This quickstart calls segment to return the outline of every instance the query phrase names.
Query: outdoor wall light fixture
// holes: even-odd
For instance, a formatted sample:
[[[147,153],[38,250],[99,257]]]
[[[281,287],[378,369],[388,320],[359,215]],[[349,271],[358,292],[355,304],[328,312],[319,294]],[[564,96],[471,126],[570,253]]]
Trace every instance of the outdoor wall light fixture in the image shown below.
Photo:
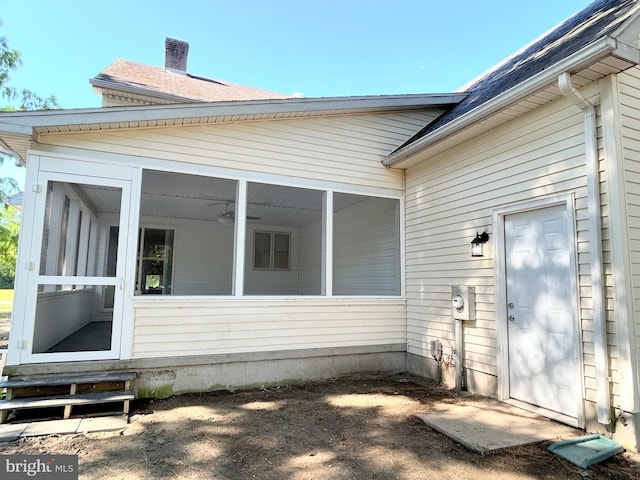
[[[472,251],[471,256],[474,257],[483,257],[483,244],[489,240],[489,235],[486,231],[481,234],[477,232],[475,238],[471,242],[471,247]]]

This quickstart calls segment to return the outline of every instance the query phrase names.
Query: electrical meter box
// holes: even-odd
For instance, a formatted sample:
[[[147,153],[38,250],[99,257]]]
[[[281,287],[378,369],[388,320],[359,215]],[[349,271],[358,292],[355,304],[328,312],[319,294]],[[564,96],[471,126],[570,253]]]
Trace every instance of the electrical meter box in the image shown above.
[[[459,286],[451,286],[451,297],[452,315],[454,319],[465,320],[475,320],[475,287]]]

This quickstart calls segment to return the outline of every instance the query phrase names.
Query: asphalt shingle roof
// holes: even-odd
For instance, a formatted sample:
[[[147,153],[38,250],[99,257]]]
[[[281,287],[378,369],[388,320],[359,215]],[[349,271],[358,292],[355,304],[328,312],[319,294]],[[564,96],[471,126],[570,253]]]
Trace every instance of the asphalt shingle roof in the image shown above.
[[[470,94],[457,105],[421,130],[397,149],[398,150],[412,143],[494,98],[553,65],[563,59],[611,33],[624,22],[638,5],[638,0],[597,0],[561,24],[556,28],[507,59],[474,82],[465,90]]]
[[[181,74],[170,71],[163,68],[139,63],[120,58],[103,70],[90,81],[94,85],[96,80],[115,84],[112,88],[125,87],[148,90],[148,95],[161,94],[167,94],[189,100],[207,102],[241,100],[261,100],[290,98],[291,96],[251,87],[189,74]]]

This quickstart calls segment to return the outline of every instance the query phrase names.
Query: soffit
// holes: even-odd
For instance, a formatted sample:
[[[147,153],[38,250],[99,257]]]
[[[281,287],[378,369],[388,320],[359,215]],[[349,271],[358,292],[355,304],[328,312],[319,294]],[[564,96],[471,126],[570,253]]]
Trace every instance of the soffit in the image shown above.
[[[465,93],[445,94],[419,94],[378,96],[242,101],[144,106],[110,107],[106,108],[5,113],[0,115],[0,139],[24,159],[32,137],[37,141],[40,134],[105,131],[103,130],[164,127],[299,118],[306,118],[432,109],[434,110],[448,108],[465,98]]]

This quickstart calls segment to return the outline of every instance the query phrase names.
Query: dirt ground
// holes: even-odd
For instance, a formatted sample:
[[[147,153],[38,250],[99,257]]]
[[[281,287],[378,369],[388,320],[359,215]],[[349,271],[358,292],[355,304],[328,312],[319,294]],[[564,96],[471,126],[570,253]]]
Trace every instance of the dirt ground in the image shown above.
[[[624,453],[584,470],[547,451],[549,442],[502,450],[482,457],[428,427],[413,415],[430,411],[439,404],[461,402],[465,397],[408,375],[388,377],[351,377],[299,385],[275,386],[245,391],[182,395],[163,400],[135,402],[128,427],[124,432],[40,437],[0,444],[0,454],[79,454],[80,479],[275,479],[279,480],[332,479],[516,479],[640,479],[640,454]]]

